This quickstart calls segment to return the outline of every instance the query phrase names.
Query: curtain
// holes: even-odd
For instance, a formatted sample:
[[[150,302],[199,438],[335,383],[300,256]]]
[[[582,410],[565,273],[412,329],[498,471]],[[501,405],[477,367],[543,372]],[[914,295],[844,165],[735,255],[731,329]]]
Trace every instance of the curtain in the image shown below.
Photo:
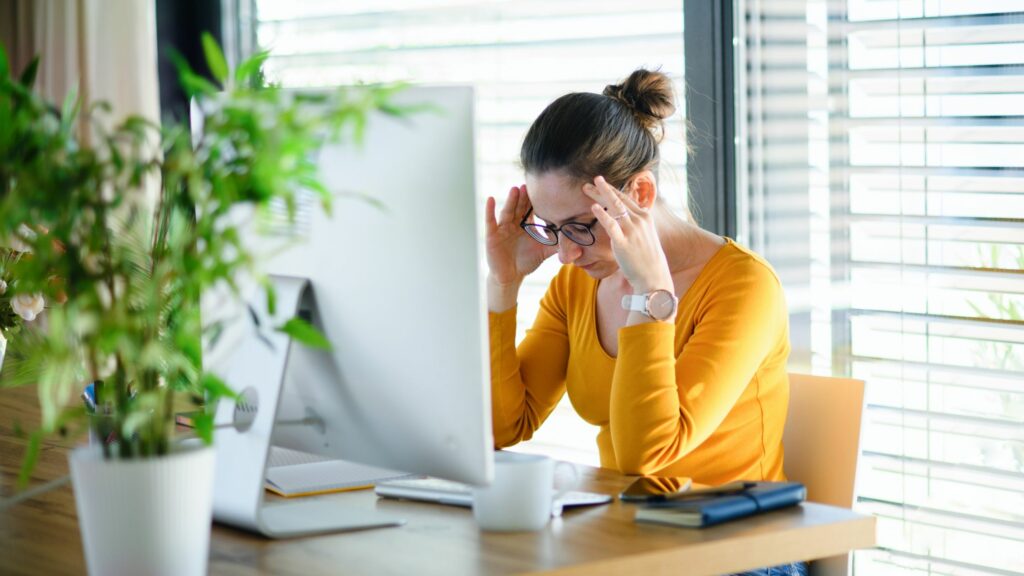
[[[82,101],[82,109],[87,110],[90,102],[105,101],[111,104],[111,114],[97,117],[102,125],[112,125],[129,115],[139,115],[159,123],[159,87],[157,73],[155,15],[153,1],[113,0],[90,2],[83,0],[0,0],[0,37],[11,58],[11,69],[19,72],[37,55],[42,56],[35,87],[45,98],[59,106],[68,94],[75,93]],[[152,204],[156,194],[157,182],[153,178],[132,200]],[[82,115],[79,128],[83,142],[89,142],[92,136]]]

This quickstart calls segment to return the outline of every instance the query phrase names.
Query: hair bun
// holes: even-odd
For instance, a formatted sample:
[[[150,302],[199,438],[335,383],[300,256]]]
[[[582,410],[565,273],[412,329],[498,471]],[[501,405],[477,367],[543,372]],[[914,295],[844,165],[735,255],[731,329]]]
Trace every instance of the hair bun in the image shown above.
[[[620,102],[632,110],[646,128],[651,129],[659,128],[663,120],[671,116],[675,111],[674,92],[672,82],[665,73],[643,69],[638,69],[633,72],[620,84],[607,85],[602,93]]]

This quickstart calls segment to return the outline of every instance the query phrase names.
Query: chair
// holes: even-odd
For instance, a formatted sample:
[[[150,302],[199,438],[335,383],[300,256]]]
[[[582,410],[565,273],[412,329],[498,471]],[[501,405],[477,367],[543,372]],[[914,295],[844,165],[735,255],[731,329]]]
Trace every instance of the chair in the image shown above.
[[[801,482],[807,487],[809,501],[851,509],[853,504],[864,396],[864,382],[859,380],[797,374],[789,374],[790,392],[789,410],[783,438],[785,471],[788,479]],[[810,570],[812,576],[844,576],[849,574],[849,554],[812,562]]]

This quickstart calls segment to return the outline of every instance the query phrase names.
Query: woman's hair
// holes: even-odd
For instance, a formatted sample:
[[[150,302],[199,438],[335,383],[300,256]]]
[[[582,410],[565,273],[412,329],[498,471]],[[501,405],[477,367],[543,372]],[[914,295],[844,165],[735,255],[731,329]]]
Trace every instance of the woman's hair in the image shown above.
[[[664,134],[664,120],[675,112],[674,94],[671,80],[661,72],[638,69],[620,84],[608,85],[601,94],[587,93],[569,93],[552,102],[532,124],[524,140],[520,157],[524,170],[529,173],[541,174],[554,170],[563,170],[572,178],[588,181],[599,175],[618,188],[625,186],[630,177],[646,169],[656,169],[659,158],[658,146]]]

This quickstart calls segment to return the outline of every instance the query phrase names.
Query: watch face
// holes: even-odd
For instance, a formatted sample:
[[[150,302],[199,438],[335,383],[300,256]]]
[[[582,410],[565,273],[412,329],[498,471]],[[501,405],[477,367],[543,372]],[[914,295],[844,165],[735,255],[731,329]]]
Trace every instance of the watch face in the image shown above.
[[[673,294],[665,290],[658,290],[651,293],[648,299],[648,308],[651,317],[660,320],[666,320],[672,318],[676,311],[677,301]]]

